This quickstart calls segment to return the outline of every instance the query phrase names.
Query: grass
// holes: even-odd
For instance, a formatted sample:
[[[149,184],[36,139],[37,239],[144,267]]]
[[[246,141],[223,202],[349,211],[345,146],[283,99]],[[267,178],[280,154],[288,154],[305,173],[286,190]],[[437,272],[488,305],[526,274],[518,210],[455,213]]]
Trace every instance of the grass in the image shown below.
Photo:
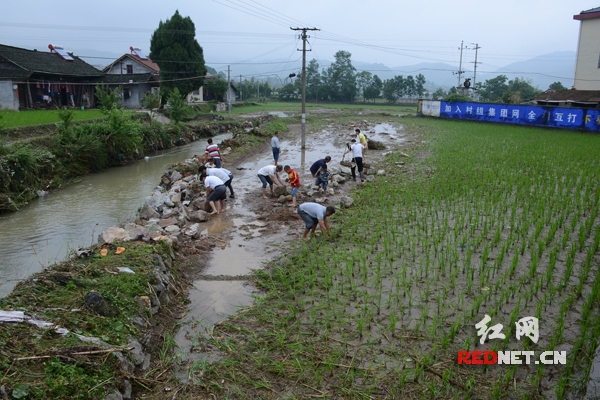
[[[155,281],[155,255],[161,255],[168,259],[168,248],[162,244],[151,245],[129,242],[122,245],[127,249],[122,255],[115,255],[113,250],[105,257],[100,256],[98,247],[94,247],[96,254],[88,258],[55,265],[19,284],[8,297],[0,299],[0,310],[22,310],[27,315],[36,315],[39,319],[58,324],[71,332],[65,336],[55,334],[52,329],[42,329],[26,323],[0,323],[0,368],[1,384],[13,398],[42,399],[103,398],[121,382],[124,376],[116,358],[108,353],[101,353],[93,355],[76,355],[72,353],[101,350],[98,346],[82,342],[77,335],[100,339],[115,348],[127,346],[130,336],[138,339],[143,331],[131,322],[132,317],[140,316],[145,320],[151,321],[159,315],[154,316],[135,299],[139,296],[155,296],[150,283]],[[84,306],[84,295],[91,290],[95,290],[120,311],[118,316],[104,317],[96,314]],[[136,273],[109,273],[117,267],[128,267]],[[24,357],[40,357],[30,360],[16,360]],[[27,393],[22,397],[16,397],[14,393]],[[160,352],[153,355],[158,361]],[[147,375],[156,373],[152,370]]]
[[[416,113],[416,107],[408,106],[391,105],[383,104],[350,104],[346,105],[322,103],[306,103],[307,112],[309,115],[311,110],[325,109],[346,110],[356,111],[357,110],[379,110],[394,113],[405,113],[409,110]],[[271,112],[275,111],[301,113],[301,102],[270,102],[266,104],[259,104],[248,106],[237,106],[234,104],[232,108],[232,115],[260,113]],[[217,114],[225,116],[229,114],[226,112],[221,112]]]
[[[600,300],[599,248],[600,244],[599,140],[593,135],[518,127],[404,118],[405,128],[426,142],[410,149],[408,159],[395,152],[386,159],[388,175],[356,193],[357,211],[341,211],[334,215],[334,239],[333,243],[300,243],[284,264],[274,262],[268,271],[257,271],[257,285],[267,293],[251,308],[215,328],[211,336],[201,340],[229,355],[227,361],[210,365],[194,393],[214,393],[221,397],[302,398],[313,396],[332,398],[538,398],[542,395],[564,399],[567,393],[583,398],[593,355],[600,336],[600,312],[596,306]],[[537,355],[546,350],[567,351],[567,365],[502,366],[498,365],[456,365],[457,350],[531,350]],[[540,336],[536,344],[528,338],[516,339],[515,323],[528,315],[539,318]],[[474,325],[490,314],[490,325],[501,323],[506,339],[493,339],[481,345]]]
[[[0,112],[0,123],[3,128],[9,128],[45,124],[52,123],[56,123],[61,121],[56,110],[38,110],[16,111],[8,111],[4,110]],[[103,118],[106,116],[99,110],[74,110],[74,120],[83,120]]]

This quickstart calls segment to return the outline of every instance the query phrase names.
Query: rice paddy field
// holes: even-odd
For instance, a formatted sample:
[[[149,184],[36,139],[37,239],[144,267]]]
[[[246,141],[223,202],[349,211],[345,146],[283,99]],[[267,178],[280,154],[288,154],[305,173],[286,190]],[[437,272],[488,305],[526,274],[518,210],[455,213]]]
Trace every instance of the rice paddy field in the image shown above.
[[[219,349],[226,358],[213,364],[198,360],[191,375],[202,391],[214,393],[220,398],[492,399],[583,398],[600,333],[599,212],[600,136],[582,133],[426,119],[404,119],[405,129],[420,139],[416,146],[403,148],[410,158],[394,152],[386,157],[386,175],[356,192],[356,205],[333,216],[334,236],[329,242],[321,238],[296,244],[294,252],[257,275],[258,285],[267,292],[254,305],[213,329],[208,337],[198,337],[198,349]],[[534,351],[529,365],[457,365],[458,351]],[[537,317],[540,326],[537,343],[528,337],[517,338],[517,323],[524,317]],[[478,325],[487,314],[491,319],[487,326],[502,324],[503,338],[481,338]],[[545,350],[566,353],[566,364],[548,365],[534,363]]]

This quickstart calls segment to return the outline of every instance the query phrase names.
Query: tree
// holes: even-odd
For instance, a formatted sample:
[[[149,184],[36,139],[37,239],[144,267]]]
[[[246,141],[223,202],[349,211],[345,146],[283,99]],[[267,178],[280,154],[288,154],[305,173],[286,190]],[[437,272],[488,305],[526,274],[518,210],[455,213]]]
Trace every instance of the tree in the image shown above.
[[[405,81],[405,92],[409,97],[410,98],[415,95],[417,94],[417,89],[416,82],[413,77],[412,75],[408,75]]]
[[[319,92],[322,85],[321,76],[319,72],[319,64],[316,59],[312,59],[309,63],[306,69],[306,93],[307,99],[314,98],[316,102],[319,96]],[[297,82],[299,80],[296,78]]]
[[[151,93],[145,93],[141,102],[143,107],[147,108],[150,112],[150,115],[152,121],[153,119],[154,113],[154,109],[158,108],[160,105],[160,96],[158,92],[157,92],[153,94]]]
[[[366,100],[367,99],[371,99],[374,101],[381,96],[381,93],[383,88],[383,84],[382,80],[377,76],[379,75],[374,75],[370,85],[366,88],[365,89],[363,94]]]
[[[497,101],[501,99],[503,95],[508,89],[508,85],[507,83],[508,79],[506,75],[498,75],[497,77],[487,80],[481,85],[481,89],[478,91],[482,98],[487,101]]]
[[[95,89],[95,93],[98,100],[97,102],[101,111],[106,114],[106,112],[114,108],[122,108],[123,104],[119,102],[121,96],[122,90],[122,86],[119,86],[113,90],[107,86],[103,85],[96,85]]]
[[[419,97],[423,97],[423,95],[425,91],[424,87],[426,82],[426,78],[422,74],[418,74],[416,77],[415,85],[416,93]]]
[[[281,100],[289,100],[297,97],[297,93],[296,89],[294,85],[290,83],[285,85],[280,89],[279,90],[279,96]]]
[[[396,80],[395,78],[386,80],[383,83],[383,97],[387,102],[391,103],[395,103],[398,98],[397,93],[396,86]]]
[[[550,90],[567,90],[568,88],[563,85],[560,81],[559,81],[552,83],[549,87]]]
[[[372,80],[373,78],[371,72],[367,71],[362,71],[356,75],[356,79],[357,87],[359,91],[363,96],[363,101],[366,101],[365,91],[366,91],[368,87],[372,84]]]
[[[178,88],[174,88],[174,89],[170,91],[168,98],[168,110],[169,116],[174,123],[178,123],[183,119],[186,107],[182,96]]]
[[[212,76],[214,77],[205,80],[205,87],[208,93],[212,94],[217,101],[222,101],[226,93],[227,89],[227,81],[216,76]]]
[[[334,55],[335,61],[326,71],[324,76],[329,93],[328,94],[331,99],[352,102],[357,92],[355,71],[356,71],[351,62],[351,53],[346,51],[340,50]]]
[[[433,100],[438,100],[444,97],[445,95],[445,94],[444,90],[440,87],[432,94]]]
[[[514,95],[518,95],[517,97],[513,98],[513,102],[518,103],[525,100],[530,100],[542,91],[537,88],[533,86],[530,79],[526,79],[522,77],[520,78],[516,78],[508,82],[508,90],[514,93]]]
[[[203,55],[203,50],[195,38],[195,26],[190,17],[182,17],[177,10],[171,18],[160,22],[158,27],[152,35],[150,46],[150,58],[160,66],[161,87],[163,94],[168,96],[169,91],[178,88],[181,95],[185,96],[203,85],[207,70]]]

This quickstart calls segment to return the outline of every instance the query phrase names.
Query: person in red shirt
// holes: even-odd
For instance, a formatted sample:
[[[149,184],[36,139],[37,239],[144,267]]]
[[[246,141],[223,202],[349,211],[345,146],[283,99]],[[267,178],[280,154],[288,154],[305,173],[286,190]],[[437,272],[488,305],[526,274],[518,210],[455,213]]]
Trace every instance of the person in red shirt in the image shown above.
[[[284,166],[284,170],[289,176],[290,177],[285,180],[290,183],[292,188],[291,192],[292,198],[292,203],[289,207],[296,207],[296,195],[300,187],[300,183],[299,176],[289,165]]]

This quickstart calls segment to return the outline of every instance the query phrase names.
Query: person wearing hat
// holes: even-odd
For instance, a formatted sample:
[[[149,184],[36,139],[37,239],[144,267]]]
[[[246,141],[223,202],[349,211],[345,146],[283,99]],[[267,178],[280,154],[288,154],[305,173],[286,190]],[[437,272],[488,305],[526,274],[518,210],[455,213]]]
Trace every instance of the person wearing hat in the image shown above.
[[[351,168],[352,177],[355,182],[356,180],[356,176],[355,171],[357,167],[362,182],[364,181],[363,172],[363,153],[364,147],[361,143],[357,143],[356,138],[351,140],[352,143],[350,147],[344,154],[344,155],[352,152],[353,156],[353,166]]]
[[[219,214],[221,210],[225,211],[226,187],[222,180],[215,176],[208,176],[205,172],[200,175],[201,182],[202,181],[206,188],[206,200],[210,205],[213,210],[211,214]]]
[[[220,152],[218,147],[215,143],[214,145],[212,138],[207,139],[208,145],[206,148],[203,163],[204,165],[208,160],[209,158],[213,160],[217,168],[221,168],[221,161]]]

